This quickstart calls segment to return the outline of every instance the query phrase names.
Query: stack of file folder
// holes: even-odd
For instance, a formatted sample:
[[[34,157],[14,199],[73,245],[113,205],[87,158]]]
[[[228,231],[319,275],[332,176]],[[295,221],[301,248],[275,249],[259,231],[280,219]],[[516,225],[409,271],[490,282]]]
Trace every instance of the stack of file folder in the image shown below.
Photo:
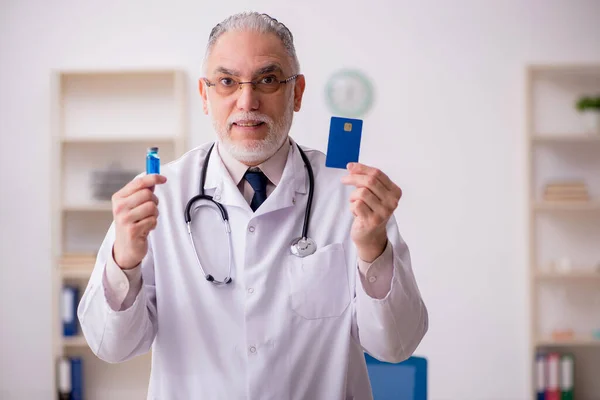
[[[561,354],[557,352],[549,352],[547,353],[538,353],[536,357],[536,386],[537,400],[573,400],[574,372],[574,359],[572,354]]]

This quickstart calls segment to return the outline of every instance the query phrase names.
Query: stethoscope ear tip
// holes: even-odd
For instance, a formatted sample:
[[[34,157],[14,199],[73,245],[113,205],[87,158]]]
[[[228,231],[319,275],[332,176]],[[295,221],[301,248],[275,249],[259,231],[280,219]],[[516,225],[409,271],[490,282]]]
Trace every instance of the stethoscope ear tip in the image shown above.
[[[206,274],[206,280],[210,282],[214,281],[214,277],[212,275],[208,274],[207,276]]]
[[[232,281],[232,277],[231,279],[230,277],[226,279],[225,282],[227,284],[231,283]]]

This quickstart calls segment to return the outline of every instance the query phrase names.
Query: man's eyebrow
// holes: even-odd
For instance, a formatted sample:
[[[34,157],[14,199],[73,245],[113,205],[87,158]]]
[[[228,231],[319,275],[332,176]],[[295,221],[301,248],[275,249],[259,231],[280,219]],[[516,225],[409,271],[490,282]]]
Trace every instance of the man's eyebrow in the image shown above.
[[[221,74],[229,75],[239,77],[240,75],[241,74],[237,71],[228,69],[220,66],[215,69],[215,73],[218,74],[220,73]]]
[[[282,67],[278,64],[274,63],[273,64],[269,64],[259,69],[254,72],[253,76],[261,76],[266,74],[278,72],[283,73]],[[215,69],[215,74],[221,74],[239,77],[242,75],[239,71],[233,70],[220,66]]]
[[[257,76],[277,72],[283,73],[281,66],[277,64],[269,64],[257,70],[257,71],[253,74]]]

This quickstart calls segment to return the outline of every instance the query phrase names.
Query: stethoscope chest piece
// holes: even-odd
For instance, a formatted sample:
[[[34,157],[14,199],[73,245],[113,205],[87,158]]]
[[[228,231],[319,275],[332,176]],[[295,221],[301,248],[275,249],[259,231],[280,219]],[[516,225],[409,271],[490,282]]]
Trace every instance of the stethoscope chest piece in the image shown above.
[[[292,242],[291,249],[292,254],[298,257],[305,257],[315,253],[317,249],[317,246],[314,240],[310,238],[301,238],[296,239]]]

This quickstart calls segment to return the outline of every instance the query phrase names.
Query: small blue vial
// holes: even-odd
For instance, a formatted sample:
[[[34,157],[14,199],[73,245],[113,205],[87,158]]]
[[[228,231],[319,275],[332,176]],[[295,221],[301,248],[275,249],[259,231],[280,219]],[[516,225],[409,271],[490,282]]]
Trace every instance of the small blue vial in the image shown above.
[[[158,154],[158,147],[151,147],[147,149],[146,164],[146,174],[160,174],[160,158]]]

